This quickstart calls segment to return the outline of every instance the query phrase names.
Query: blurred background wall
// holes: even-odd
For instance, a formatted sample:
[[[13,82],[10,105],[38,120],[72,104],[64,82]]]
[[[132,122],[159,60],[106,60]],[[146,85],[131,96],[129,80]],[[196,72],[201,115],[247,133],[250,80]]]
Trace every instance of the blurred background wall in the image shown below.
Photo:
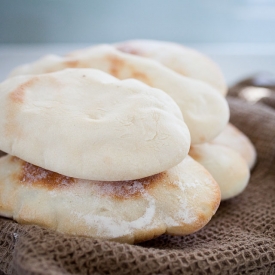
[[[95,43],[108,43],[137,38],[167,40],[182,43],[195,48],[208,55],[219,64],[229,85],[239,79],[263,71],[275,73],[275,0],[0,0],[0,81],[4,79],[13,68],[21,64],[31,62],[49,53],[62,54]]]
[[[187,43],[275,43],[275,0],[269,0],[0,0],[0,43],[92,43],[111,42],[135,38],[145,38],[165,40]]]

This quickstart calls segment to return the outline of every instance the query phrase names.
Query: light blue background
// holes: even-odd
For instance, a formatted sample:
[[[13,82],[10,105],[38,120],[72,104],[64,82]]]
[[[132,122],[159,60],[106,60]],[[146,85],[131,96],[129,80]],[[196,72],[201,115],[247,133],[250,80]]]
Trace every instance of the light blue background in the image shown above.
[[[275,0],[140,0],[0,0],[0,43],[94,43],[111,42],[135,38],[146,38],[164,40],[168,40],[185,43],[275,43]]]

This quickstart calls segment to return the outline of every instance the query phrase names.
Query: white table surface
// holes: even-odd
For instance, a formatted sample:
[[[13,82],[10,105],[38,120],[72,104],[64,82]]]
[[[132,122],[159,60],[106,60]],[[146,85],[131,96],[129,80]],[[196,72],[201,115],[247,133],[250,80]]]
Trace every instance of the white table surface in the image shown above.
[[[200,45],[192,44],[193,45],[188,45],[206,54],[219,64],[225,76],[228,86],[236,82],[240,79],[254,74],[260,72],[269,72],[275,74],[275,44],[198,44]],[[31,62],[49,53],[62,55],[69,51],[89,46],[86,44],[48,44],[26,45],[16,45],[0,44],[0,81],[3,81],[8,75],[11,70],[18,65]]]

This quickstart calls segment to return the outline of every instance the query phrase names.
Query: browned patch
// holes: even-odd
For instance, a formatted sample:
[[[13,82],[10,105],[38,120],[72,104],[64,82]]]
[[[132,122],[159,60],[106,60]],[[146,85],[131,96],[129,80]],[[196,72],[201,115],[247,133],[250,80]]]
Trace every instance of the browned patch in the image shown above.
[[[77,60],[66,60],[64,63],[66,67],[71,68],[77,68],[79,64],[79,61]]]
[[[96,191],[99,195],[112,197],[119,200],[122,200],[141,197],[142,194],[151,189],[157,184],[161,182],[168,182],[168,176],[166,172],[163,172],[158,174],[140,179],[135,180],[123,181],[115,181],[109,182],[105,181],[97,182],[96,185]]]
[[[8,100],[6,106],[6,114],[5,123],[4,134],[8,136],[11,135],[16,135],[17,139],[21,137],[21,132],[19,129],[18,125],[20,125],[16,122],[16,118],[18,114],[18,111],[20,108],[24,103],[25,94],[27,89],[33,85],[39,78],[37,77],[32,77],[32,78],[18,86],[14,91],[10,92],[8,96]]]
[[[108,57],[111,65],[110,68],[110,74],[115,77],[121,79],[120,75],[122,70],[127,67],[127,69],[129,74],[129,78],[132,78],[137,79],[150,86],[152,86],[151,83],[150,79],[147,76],[147,75],[142,72],[138,71],[132,66],[126,63],[125,62],[125,61],[119,58],[111,56]]]
[[[9,99],[13,102],[17,103],[18,104],[22,104],[24,101],[24,97],[26,89],[33,85],[37,80],[39,78],[35,77],[34,77],[29,80],[25,82],[20,85],[13,91],[9,94]]]
[[[124,44],[122,45],[118,45],[116,48],[120,51],[122,52],[131,54],[141,56],[143,55],[143,53],[140,49],[139,51],[138,49],[133,47],[128,44]]]
[[[114,76],[115,77],[119,78],[120,73],[122,69],[125,65],[125,62],[122,60],[113,56],[110,56],[106,58],[109,59],[111,65],[110,68],[110,74]]]
[[[17,89],[10,94],[9,97],[11,100],[13,102],[21,104],[23,103],[24,95],[24,91],[25,93],[24,89],[20,88],[22,87],[20,85],[19,89]]]
[[[152,86],[151,83],[151,82],[147,76],[147,75],[141,72],[136,71],[132,70],[132,77],[141,81],[144,83],[145,83],[150,86]]]
[[[11,162],[16,162],[20,161],[22,162],[24,161],[18,158],[19,157],[11,156],[10,159]]]
[[[36,185],[45,188],[49,190],[52,190],[56,188],[60,188],[68,186],[74,183],[75,179],[70,177],[64,176],[57,173],[53,172],[23,161],[21,173],[19,177],[19,180],[23,183],[27,185],[29,184],[32,185]]]
[[[137,198],[141,196],[146,192],[154,188],[158,183],[166,184],[170,184],[169,176],[166,171],[158,174],[140,179],[135,180],[123,181],[90,181],[93,186],[95,187],[95,191],[98,195],[111,197],[119,200],[123,200],[128,199]],[[29,163],[18,159],[17,157],[13,157],[10,161],[21,161],[22,165],[21,172],[19,176],[19,179],[22,184],[28,185],[37,186],[51,190],[59,188],[65,188],[77,182],[78,180],[74,178],[65,176],[42,168]]]
[[[190,148],[189,155],[194,159],[198,161],[201,159],[201,156],[196,149],[192,146]]]

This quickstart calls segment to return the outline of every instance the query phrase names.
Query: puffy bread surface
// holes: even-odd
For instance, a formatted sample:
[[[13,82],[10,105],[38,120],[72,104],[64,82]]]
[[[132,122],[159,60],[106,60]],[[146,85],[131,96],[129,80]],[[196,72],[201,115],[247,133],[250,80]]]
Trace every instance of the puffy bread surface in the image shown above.
[[[167,94],[160,90],[152,88],[136,80],[129,80],[121,81],[99,70],[87,69],[69,69],[49,74],[21,76],[11,78],[0,84],[1,107],[0,112],[0,138],[1,150],[44,168],[67,176],[92,180],[128,180],[145,177],[161,172],[174,166],[181,162],[188,152],[190,144],[190,135],[188,129],[183,120],[180,110],[176,104]]]
[[[22,74],[35,74],[44,73],[61,70],[70,67],[80,68],[85,67],[90,67],[98,69],[110,74],[120,79],[124,79],[133,78],[141,81],[152,87],[158,88],[164,91],[172,97],[180,107],[185,121],[190,131],[192,144],[202,143],[206,141],[211,140],[219,134],[225,127],[229,119],[229,109],[226,100],[214,88],[203,82],[182,76],[158,62],[150,59],[121,52],[113,46],[107,45],[100,45],[73,53],[69,56],[63,58],[56,56],[48,56],[34,63],[23,66],[15,70],[11,75]]]
[[[78,235],[129,243],[145,241],[165,233],[176,235],[183,235],[192,233],[200,229],[209,221],[216,211],[220,202],[220,191],[217,184],[205,169],[191,158],[187,156],[181,163],[165,172],[146,178],[124,182],[107,182],[82,180],[63,176],[43,169],[11,156],[6,156],[0,159],[0,215],[12,218],[21,224],[34,224],[72,235]]]
[[[134,40],[130,41],[127,41],[115,44],[116,48],[124,52],[128,53],[153,59],[159,62],[180,74],[203,81],[207,83],[219,91],[222,95],[226,95],[227,91],[227,86],[223,75],[216,63],[203,54],[195,50],[176,43],[152,40]]]
[[[252,169],[255,164],[257,156],[256,150],[254,146],[247,136],[237,128],[233,125],[230,122],[223,131],[214,139],[210,142],[213,143],[223,145],[231,148],[239,153],[246,161],[250,169]]]
[[[247,185],[250,176],[250,172],[248,166],[246,162],[239,153],[232,149],[228,147],[222,145],[207,143],[198,145],[192,146],[190,150],[189,155],[206,168],[216,181],[219,185],[221,192],[221,199],[224,200],[231,198],[239,194],[244,190]]]

